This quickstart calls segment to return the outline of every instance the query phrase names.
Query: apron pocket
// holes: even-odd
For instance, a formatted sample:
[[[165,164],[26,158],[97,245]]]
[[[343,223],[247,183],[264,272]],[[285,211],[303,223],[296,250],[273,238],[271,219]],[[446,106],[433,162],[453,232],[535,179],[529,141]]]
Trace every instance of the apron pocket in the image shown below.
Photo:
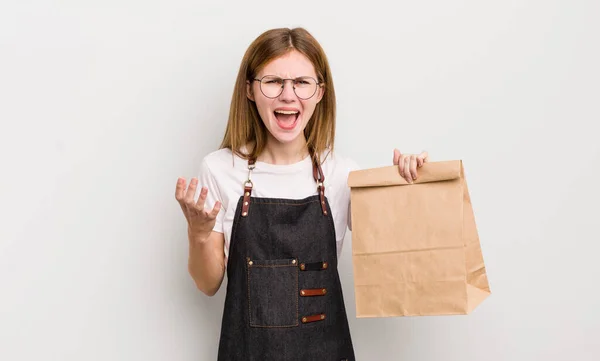
[[[248,288],[249,322],[251,327],[291,327],[298,326],[298,271],[297,260],[293,259],[256,260],[248,258],[247,263]]]

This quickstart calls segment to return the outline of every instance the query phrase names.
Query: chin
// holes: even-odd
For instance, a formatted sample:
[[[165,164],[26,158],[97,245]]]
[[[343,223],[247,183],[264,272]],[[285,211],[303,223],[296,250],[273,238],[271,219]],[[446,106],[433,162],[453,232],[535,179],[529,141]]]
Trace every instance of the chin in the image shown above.
[[[299,136],[303,134],[303,132],[299,132],[299,133],[295,132],[293,133],[271,132],[271,135],[280,143],[284,144],[289,143],[293,143]]]

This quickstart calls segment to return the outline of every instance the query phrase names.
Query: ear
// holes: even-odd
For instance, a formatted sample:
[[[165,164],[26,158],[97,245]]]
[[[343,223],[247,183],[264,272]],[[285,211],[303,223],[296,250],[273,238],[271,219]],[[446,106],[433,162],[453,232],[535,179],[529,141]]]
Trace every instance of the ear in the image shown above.
[[[247,82],[246,87],[247,98],[252,101],[254,102],[255,101],[252,89],[252,85],[250,81],[248,80],[247,79],[246,84]]]
[[[317,97],[317,103],[319,103],[322,99],[324,95],[325,91],[325,86],[324,84],[320,86],[319,87]]]

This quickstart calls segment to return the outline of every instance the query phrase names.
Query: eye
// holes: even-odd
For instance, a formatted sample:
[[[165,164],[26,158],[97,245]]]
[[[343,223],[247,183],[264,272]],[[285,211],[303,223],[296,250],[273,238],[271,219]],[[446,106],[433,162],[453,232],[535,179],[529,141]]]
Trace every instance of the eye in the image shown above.
[[[295,85],[303,87],[311,87],[315,85],[315,80],[309,77],[300,77],[295,80]]]
[[[282,80],[281,78],[270,77],[263,79],[263,81],[266,84],[275,84],[279,85],[282,84]]]

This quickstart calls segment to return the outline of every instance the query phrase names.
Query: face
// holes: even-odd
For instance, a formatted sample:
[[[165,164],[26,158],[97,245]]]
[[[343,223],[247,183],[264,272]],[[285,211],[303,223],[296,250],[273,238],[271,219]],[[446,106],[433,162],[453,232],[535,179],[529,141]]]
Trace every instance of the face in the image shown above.
[[[324,91],[319,85],[315,94],[310,98],[305,100],[298,97],[294,91],[292,81],[284,81],[284,90],[278,97],[270,98],[264,95],[260,87],[260,81],[249,81],[247,88],[247,95],[249,99],[255,102],[259,113],[270,135],[270,141],[276,141],[280,143],[291,143],[304,140],[303,131],[314,112],[316,105],[321,101]],[[314,67],[308,58],[296,50],[294,50],[268,63],[256,76],[257,80],[266,75],[274,75],[281,78],[294,79],[307,76],[317,79]],[[297,93],[304,97],[299,89]]]

